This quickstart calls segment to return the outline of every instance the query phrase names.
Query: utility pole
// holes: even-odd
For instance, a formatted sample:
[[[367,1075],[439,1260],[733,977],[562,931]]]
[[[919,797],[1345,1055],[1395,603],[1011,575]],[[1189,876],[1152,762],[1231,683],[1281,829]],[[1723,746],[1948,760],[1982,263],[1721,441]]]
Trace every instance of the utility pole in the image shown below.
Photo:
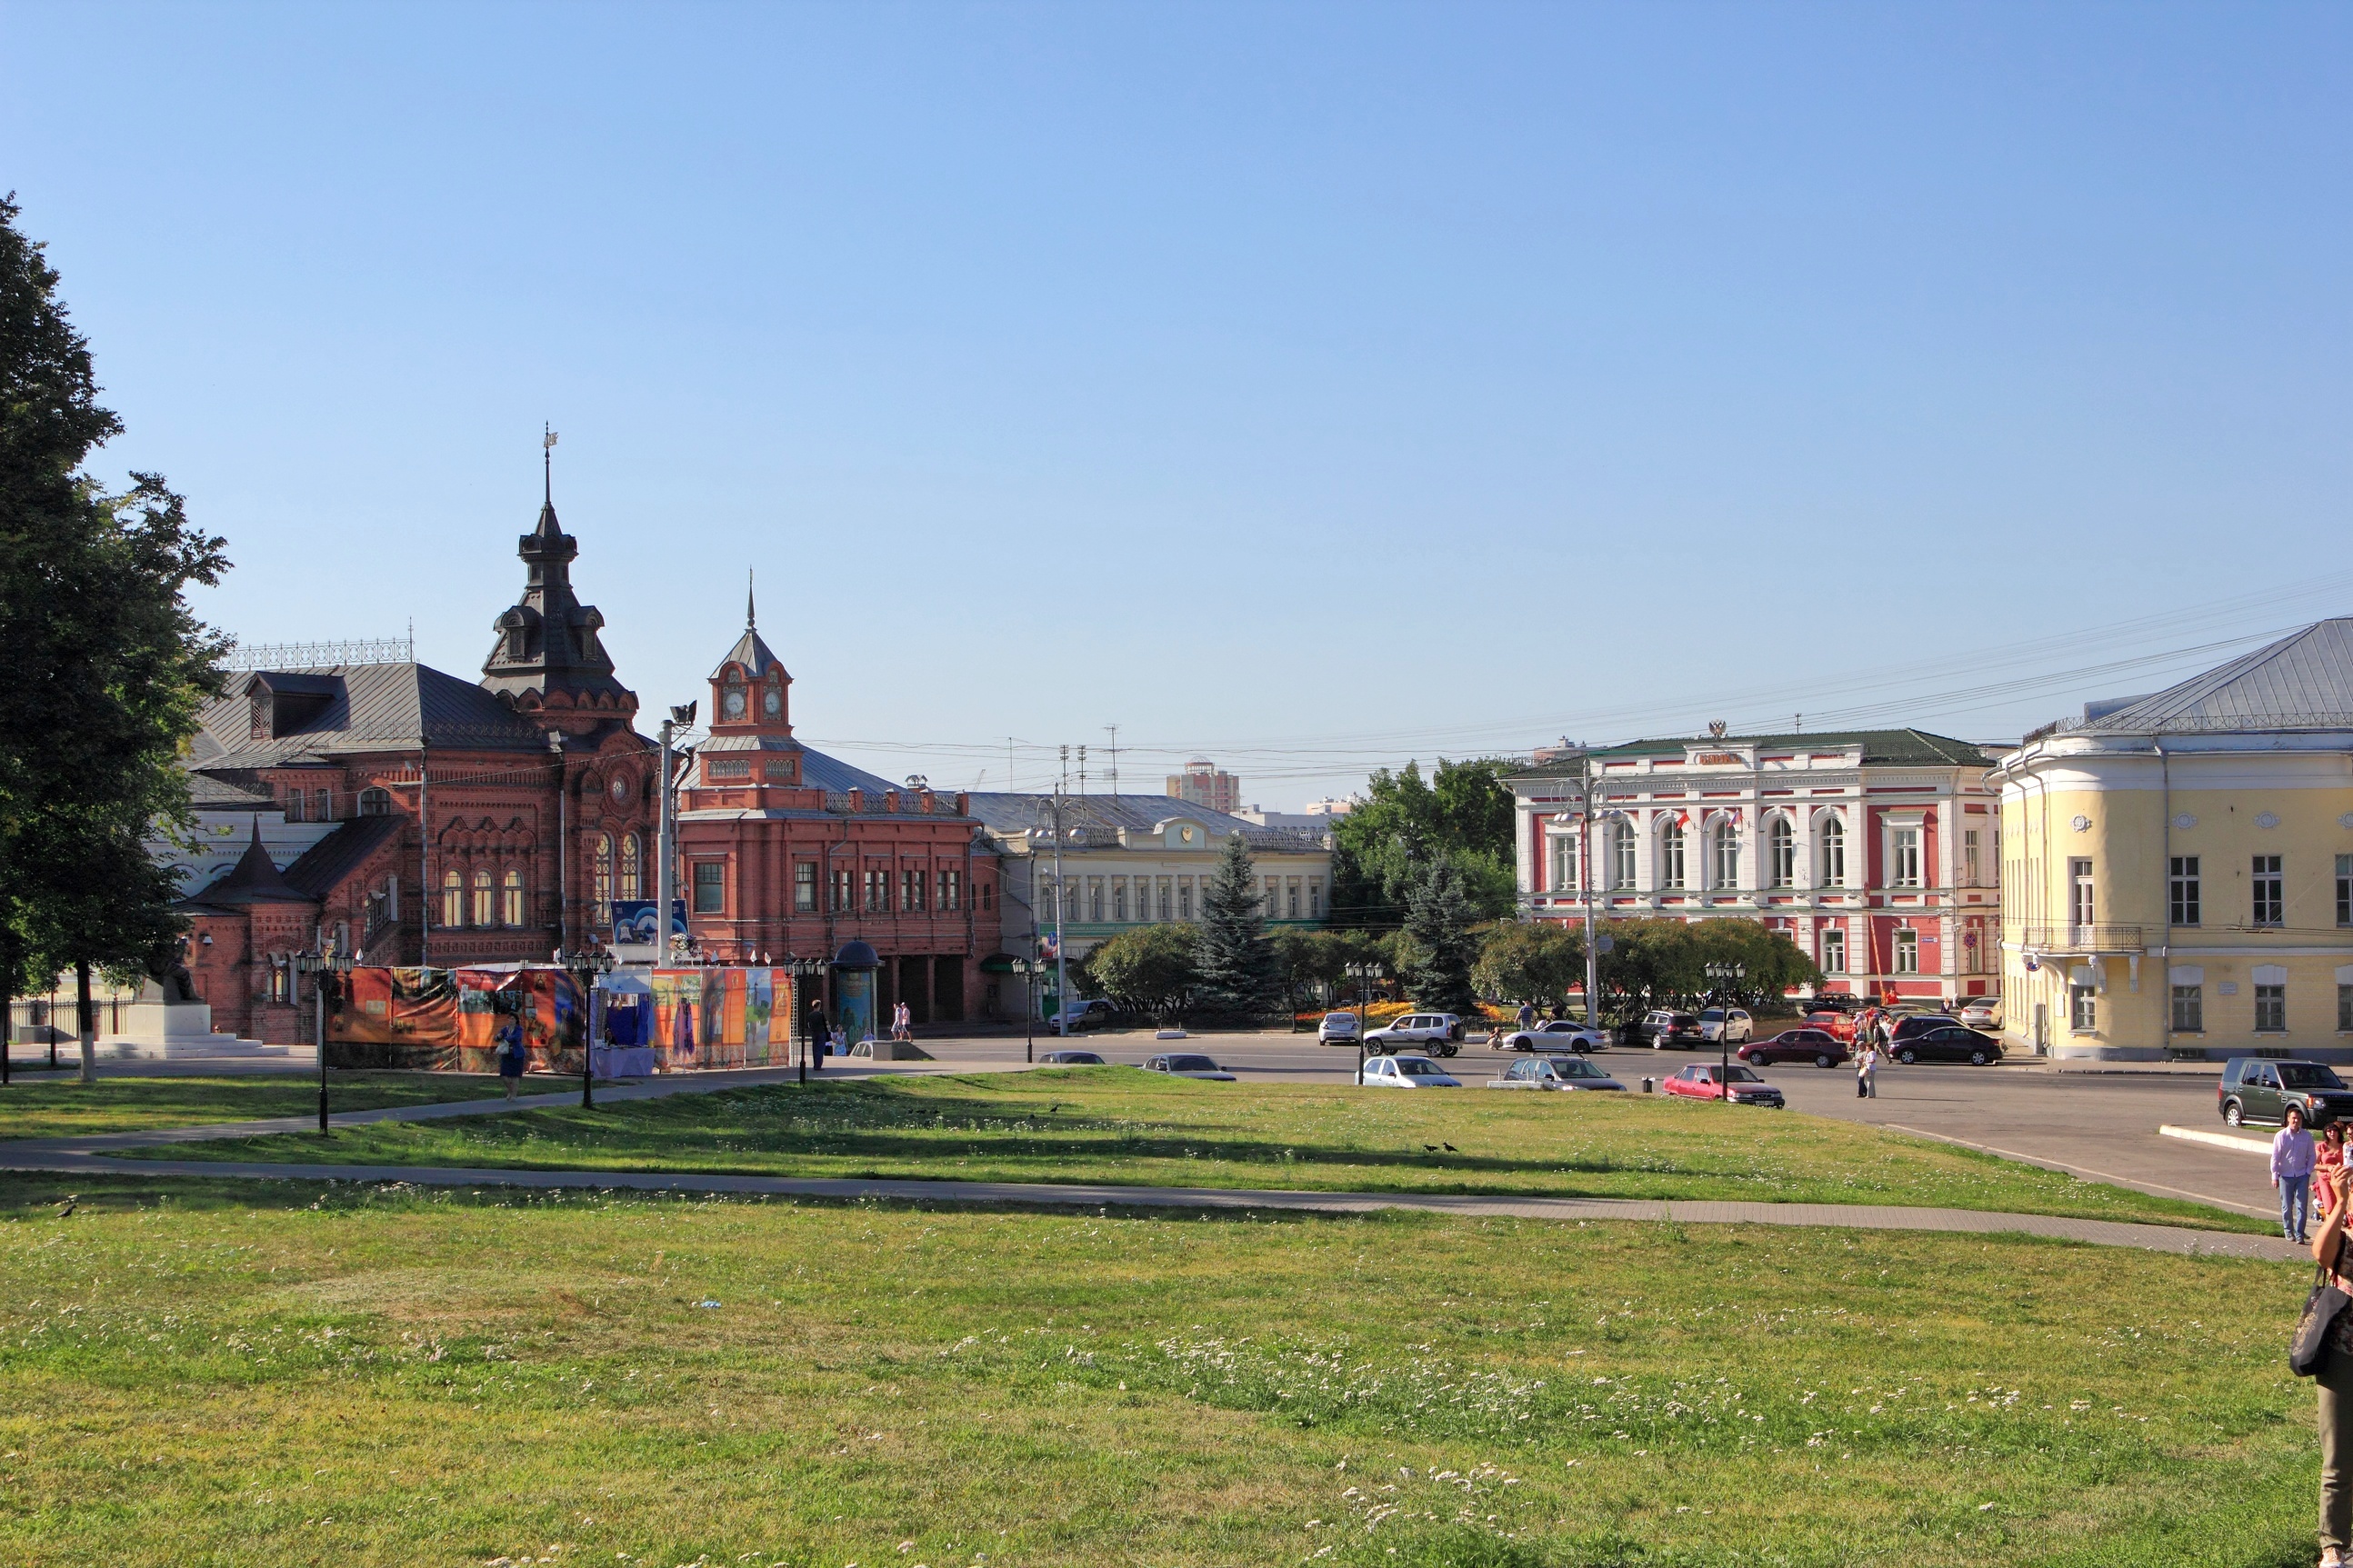
[[[667,963],[670,956],[670,914],[674,894],[670,810],[670,784],[673,768],[673,738],[677,727],[675,717],[664,721],[659,728],[659,770],[657,807],[657,871],[656,965]]]
[[[1104,726],[1109,734],[1110,773],[1111,793],[1115,799],[1119,794],[1117,760],[1118,751],[1117,741],[1118,724],[1113,723]]]
[[[1583,754],[1582,826],[1579,842],[1580,879],[1583,893],[1586,970],[1586,1027],[1599,1029],[1598,953],[1595,907],[1593,837],[1595,825],[1591,753],[1588,746]]]

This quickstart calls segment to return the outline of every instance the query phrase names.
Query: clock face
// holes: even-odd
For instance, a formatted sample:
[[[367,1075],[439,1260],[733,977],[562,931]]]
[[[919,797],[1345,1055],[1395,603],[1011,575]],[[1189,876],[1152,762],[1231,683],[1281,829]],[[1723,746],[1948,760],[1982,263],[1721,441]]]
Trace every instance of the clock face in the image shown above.
[[[629,792],[629,782],[625,778],[616,776],[610,783],[609,789],[612,798],[617,803],[623,803],[627,801]]]
[[[723,710],[725,717],[732,719],[742,718],[746,709],[745,692],[740,688],[731,688],[726,690],[723,700]]]
[[[780,713],[782,702],[780,690],[772,687],[765,691],[764,698],[764,709],[766,715],[773,717]]]

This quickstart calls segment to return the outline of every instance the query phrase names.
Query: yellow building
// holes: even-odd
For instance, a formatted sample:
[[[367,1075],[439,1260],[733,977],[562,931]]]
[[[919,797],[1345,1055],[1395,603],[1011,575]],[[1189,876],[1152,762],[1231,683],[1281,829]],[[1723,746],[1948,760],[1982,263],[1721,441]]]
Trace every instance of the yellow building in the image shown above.
[[[2253,1055],[2353,1060],[2353,616],[2325,621],[2150,697],[2087,705],[2083,721],[2034,732],[1992,771],[2000,793],[2003,1030],[2013,1041],[2057,1055],[2133,1059]]]

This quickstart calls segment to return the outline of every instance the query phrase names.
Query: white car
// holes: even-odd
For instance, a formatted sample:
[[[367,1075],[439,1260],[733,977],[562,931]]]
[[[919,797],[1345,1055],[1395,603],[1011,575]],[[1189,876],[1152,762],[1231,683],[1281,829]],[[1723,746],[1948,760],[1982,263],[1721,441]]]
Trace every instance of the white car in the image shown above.
[[[1525,1052],[1574,1052],[1583,1054],[1609,1047],[1608,1033],[1567,1020],[1554,1020],[1506,1033],[1494,1048]]]
[[[1583,1058],[1572,1057],[1540,1057],[1512,1064],[1501,1077],[1487,1081],[1486,1088],[1510,1089],[1624,1091],[1625,1086]]]
[[[1969,999],[1961,1005],[1957,1015],[1957,1022],[1964,1026],[1981,1030],[1996,1027],[2000,1022],[2000,1005],[1999,996],[1982,996]]]
[[[1059,1017],[1049,1018],[1045,1021],[1049,1034],[1065,1037],[1085,1029],[1108,1025],[1113,1015],[1113,1009],[1108,1000],[1099,999],[1074,1001],[1067,1005]]]
[[[1423,1046],[1437,1055],[1451,1057],[1456,1053],[1462,1028],[1458,1016],[1438,1013],[1417,1013],[1402,1016],[1385,1027],[1369,1030],[1365,1036],[1365,1045],[1369,1051],[1393,1051],[1404,1046]]]
[[[1698,1014],[1701,1038],[1709,1043],[1737,1044],[1748,1042],[1753,1037],[1753,1020],[1746,1009],[1710,1007]]]
[[[1143,1064],[1145,1070],[1165,1074],[1168,1076],[1209,1081],[1236,1082],[1235,1075],[1222,1068],[1207,1056],[1182,1054],[1153,1056]]]
[[[1108,1065],[1103,1058],[1092,1051],[1071,1049],[1046,1052],[1037,1058],[1041,1065],[1082,1066],[1098,1066]]]
[[[1318,1024],[1317,1039],[1320,1045],[1335,1043],[1352,1046],[1357,1043],[1361,1022],[1353,1011],[1328,1012]]]
[[[1446,1073],[1426,1056],[1377,1056],[1364,1063],[1363,1086],[1409,1089],[1461,1087],[1460,1081]]]

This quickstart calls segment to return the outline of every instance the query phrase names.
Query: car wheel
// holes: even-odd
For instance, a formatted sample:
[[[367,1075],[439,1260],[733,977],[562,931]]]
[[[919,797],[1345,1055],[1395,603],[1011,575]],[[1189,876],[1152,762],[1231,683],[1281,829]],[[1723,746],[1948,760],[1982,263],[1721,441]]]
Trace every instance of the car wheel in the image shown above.
[[[1915,1052],[1911,1047],[1906,1047],[1897,1052],[1897,1059],[1905,1066],[1915,1065],[1917,1060]]]
[[[1982,1067],[1987,1064],[1989,1058],[1986,1052],[1981,1049],[1975,1049],[1970,1052],[1969,1060],[1971,1065]]]
[[[1819,1069],[1831,1069],[1835,1065],[1834,1058],[1827,1053],[1818,1053],[1815,1058],[1815,1064]]]
[[[2227,1125],[2236,1127],[2243,1125],[2244,1119],[2242,1104],[2235,1100],[2227,1102],[2223,1109],[2222,1117]]]

